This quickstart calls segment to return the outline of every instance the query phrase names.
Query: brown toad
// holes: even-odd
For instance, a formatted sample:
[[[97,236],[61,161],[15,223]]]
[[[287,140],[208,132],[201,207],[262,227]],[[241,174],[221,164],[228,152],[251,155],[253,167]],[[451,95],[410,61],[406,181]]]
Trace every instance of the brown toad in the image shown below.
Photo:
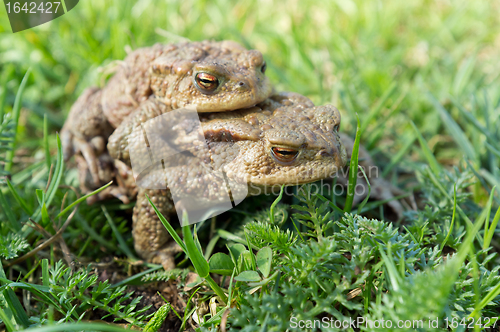
[[[295,185],[332,177],[346,162],[346,152],[339,138],[340,113],[331,105],[315,107],[308,98],[292,93],[276,94],[253,108],[220,113],[200,113],[202,140],[206,142],[207,149],[201,149],[197,136],[192,134],[194,126],[191,118],[182,119],[173,127],[160,133],[159,140],[176,146],[178,152],[173,158],[162,158],[162,151],[154,150],[162,166],[139,174],[135,173],[136,167],[147,169],[134,164],[134,175],[140,187],[133,217],[133,234],[136,251],[147,260],[161,263],[167,267],[172,267],[174,263],[168,243],[170,238],[147,199],[147,194],[162,214],[168,218],[173,216],[176,208],[181,209],[195,200],[198,208],[202,209],[220,201],[228,189],[233,200],[239,193],[225,185],[228,178],[246,186],[245,194],[257,194],[265,192],[274,185]],[[134,150],[147,150],[142,126],[149,125],[164,129],[167,124],[161,122],[161,116],[173,110],[152,96],[137,114],[132,114],[109,138],[108,149],[111,157],[122,161],[130,166]],[[148,145],[152,147],[154,143],[148,133]],[[174,205],[172,196],[180,198]],[[168,137],[172,131],[176,134],[172,137]],[[168,189],[163,188],[168,183]]]
[[[152,47],[138,49],[127,56],[117,67],[115,74],[103,88],[89,88],[79,98],[73,106],[62,130],[61,135],[66,161],[74,154],[82,154],[79,164],[83,169],[88,168],[95,186],[103,185],[99,173],[100,155],[104,152],[107,139],[126,117],[138,110],[151,96],[155,96],[157,101],[172,109],[190,106],[196,107],[198,112],[222,112],[253,106],[269,97],[273,89],[265,73],[266,65],[261,53],[256,50],[247,50],[237,43],[230,41],[214,42],[208,41],[162,45],[158,43]]]

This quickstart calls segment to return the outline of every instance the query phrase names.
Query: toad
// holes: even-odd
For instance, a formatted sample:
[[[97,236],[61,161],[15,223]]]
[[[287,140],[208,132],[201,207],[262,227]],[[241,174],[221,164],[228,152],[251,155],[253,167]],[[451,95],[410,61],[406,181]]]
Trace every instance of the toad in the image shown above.
[[[267,191],[273,186],[302,184],[333,177],[339,169],[345,165],[347,158],[345,149],[339,138],[340,114],[336,108],[330,105],[316,106],[306,97],[293,93],[281,93],[272,96],[255,107],[228,112],[210,113],[199,113],[202,145],[206,142],[206,149],[200,148],[199,136],[193,134],[193,120],[188,118],[161,132],[157,139],[166,142],[178,152],[173,158],[162,158],[160,167],[136,175],[136,169],[148,169],[141,162],[148,163],[148,151],[134,163],[134,151],[146,151],[147,147],[141,126],[150,125],[158,119],[159,128],[165,128],[161,121],[161,116],[173,110],[156,97],[149,98],[140,111],[126,119],[109,138],[108,151],[112,158],[134,168],[134,176],[138,186],[137,202],[133,214],[133,233],[135,249],[147,261],[162,263],[167,269],[174,266],[170,237],[148,201],[147,195],[162,214],[168,219],[174,215],[176,209],[183,208],[178,199],[174,205],[173,196],[188,203],[196,199],[196,207],[201,209],[207,206],[212,206],[227,194],[227,188],[233,200],[242,199],[240,189],[245,195],[259,194]],[[228,179],[245,186],[246,191],[236,186],[226,187]],[[153,147],[154,143],[148,133],[148,146]],[[173,131],[177,132],[172,139],[167,136]],[[130,177],[129,173],[121,176]],[[157,150],[155,154],[163,154]]]
[[[110,162],[106,155],[99,157],[105,150],[107,139],[126,117],[138,110],[154,95],[156,102],[164,104],[169,110],[188,106],[195,107],[198,112],[221,112],[250,107],[264,100],[272,94],[272,87],[268,79],[265,75],[266,64],[261,53],[256,50],[247,50],[238,43],[230,41],[215,42],[211,41],[202,41],[163,45],[157,44],[151,47],[137,49],[129,54],[124,61],[118,63],[115,73],[103,88],[90,88],[84,91],[73,106],[61,132],[65,161],[75,154],[80,155],[78,162],[83,174],[88,168],[94,187],[102,185],[99,172],[102,168],[97,164]],[[118,190],[116,196],[123,197]]]

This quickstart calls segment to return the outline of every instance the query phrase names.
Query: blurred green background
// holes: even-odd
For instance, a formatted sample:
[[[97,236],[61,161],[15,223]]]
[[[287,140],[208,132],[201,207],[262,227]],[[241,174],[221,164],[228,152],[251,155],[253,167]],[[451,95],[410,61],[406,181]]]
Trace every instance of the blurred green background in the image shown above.
[[[123,59],[130,50],[151,45],[156,42],[167,43],[182,40],[231,39],[263,52],[268,63],[268,74],[278,89],[298,92],[309,97],[316,103],[333,103],[343,112],[343,130],[351,131],[355,112],[368,124],[365,143],[386,153],[394,153],[399,149],[409,128],[409,119],[415,121],[443,162],[454,161],[460,157],[453,149],[438,149],[449,141],[439,135],[443,132],[443,122],[427,96],[429,91],[446,106],[451,95],[466,107],[472,107],[471,95],[480,94],[477,103],[484,103],[484,91],[488,89],[488,99],[497,102],[499,93],[498,84],[500,69],[500,1],[449,1],[445,0],[377,1],[265,1],[184,1],[120,0],[108,1],[86,0],[81,2],[72,11],[54,21],[26,31],[12,34],[4,7],[0,7],[0,65],[7,80],[7,105],[12,105],[15,93],[26,70],[31,66],[33,71],[25,92],[20,145],[36,145],[37,138],[42,137],[40,115],[49,113],[53,129],[60,128],[72,103],[87,86],[103,84],[106,77],[105,66],[114,60]],[[378,113],[367,116],[384,94],[388,96]],[[467,124],[451,109],[458,122],[467,128]]]

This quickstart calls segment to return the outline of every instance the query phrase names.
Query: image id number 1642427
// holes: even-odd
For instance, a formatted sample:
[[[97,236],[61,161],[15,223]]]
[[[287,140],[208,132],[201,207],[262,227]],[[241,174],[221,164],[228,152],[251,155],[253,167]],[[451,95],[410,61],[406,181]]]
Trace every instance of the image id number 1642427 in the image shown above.
[[[20,13],[22,12],[26,14],[36,14],[43,13],[47,14],[58,13],[58,10],[62,10],[62,8],[60,9],[61,2],[43,2],[39,3],[33,2],[16,2],[6,1],[5,4],[8,14],[13,13]]]
[[[483,329],[488,328],[497,328],[497,322],[500,317],[488,317],[480,318],[476,319],[472,317],[464,318],[460,319],[454,318],[451,319],[447,318],[444,319],[446,329],[450,328],[455,329],[461,326],[465,328],[473,329],[476,326]]]

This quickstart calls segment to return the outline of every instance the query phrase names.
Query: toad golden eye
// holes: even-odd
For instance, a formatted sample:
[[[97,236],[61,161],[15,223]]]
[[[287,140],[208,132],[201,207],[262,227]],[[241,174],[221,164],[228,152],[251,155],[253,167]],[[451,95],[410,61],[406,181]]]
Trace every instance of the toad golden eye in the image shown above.
[[[273,157],[278,161],[284,163],[289,163],[293,162],[296,158],[299,152],[298,150],[288,148],[273,147],[271,150]]]
[[[206,73],[203,72],[196,74],[195,79],[197,86],[201,89],[209,92],[213,91],[218,87],[219,83],[219,82],[216,76]]]

